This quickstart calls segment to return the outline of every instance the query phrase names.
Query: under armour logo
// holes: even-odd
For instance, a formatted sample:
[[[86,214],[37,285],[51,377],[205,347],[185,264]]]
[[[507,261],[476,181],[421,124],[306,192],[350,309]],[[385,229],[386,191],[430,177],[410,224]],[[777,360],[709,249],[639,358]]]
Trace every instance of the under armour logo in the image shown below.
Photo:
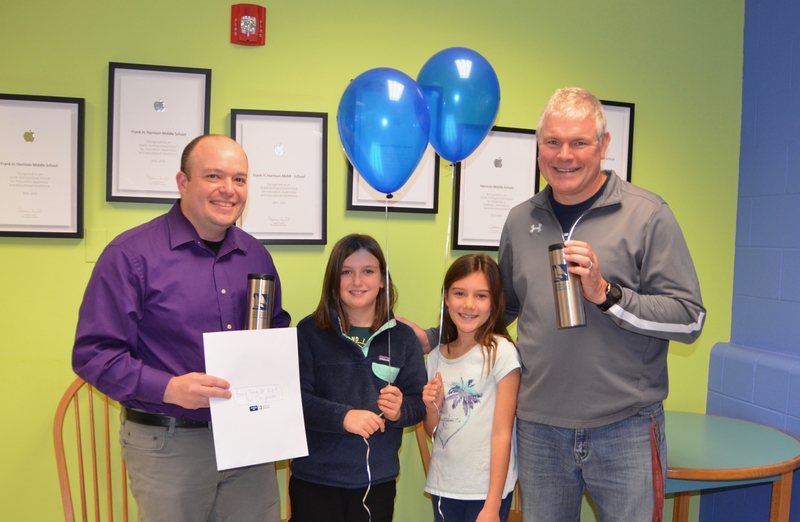
[[[531,225],[530,232],[531,234],[535,232],[539,233],[542,229],[542,224],[537,224],[539,225]]]

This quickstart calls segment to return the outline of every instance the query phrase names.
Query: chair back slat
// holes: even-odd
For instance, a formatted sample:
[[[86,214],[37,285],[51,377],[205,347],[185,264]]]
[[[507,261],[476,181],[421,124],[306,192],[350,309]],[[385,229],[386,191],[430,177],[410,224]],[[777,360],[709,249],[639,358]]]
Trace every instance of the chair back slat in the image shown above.
[[[284,461],[279,461],[274,463],[275,468],[279,481],[279,490],[283,489],[283,496],[281,500],[281,504],[285,511],[285,516],[281,518],[281,522],[287,522],[291,517],[291,507],[288,488],[291,475],[291,460],[286,460]],[[281,480],[280,479],[282,473],[283,475],[283,480],[284,488],[280,487]]]
[[[87,393],[89,429],[89,438],[91,454],[92,487],[93,497],[93,503],[95,520],[100,520],[100,497],[98,473],[97,447],[94,402],[92,395],[92,387],[88,383],[86,387]]]
[[[74,410],[76,430],[76,437],[80,492],[81,508],[81,518],[82,522],[88,522],[88,514],[86,502],[86,492],[85,475],[83,455],[83,440],[81,426],[80,403],[79,393],[74,393]]]
[[[76,380],[69,387],[62,397],[56,410],[53,430],[54,444],[56,455],[56,459],[59,482],[62,500],[62,505],[65,515],[66,522],[74,522],[73,505],[65,457],[65,450],[63,436],[63,428],[67,410],[70,403],[72,402],[75,391],[79,389],[83,384],[83,380]]]
[[[513,498],[511,510],[508,517],[507,522],[523,522],[523,514],[519,482],[517,482],[514,489],[513,494]]]
[[[109,413],[109,398],[104,395],[102,403],[103,405],[104,442],[105,450],[105,467],[106,489],[106,498],[108,517],[109,522],[113,522],[114,518],[113,513],[113,507],[111,457],[111,449],[110,430],[111,432]],[[127,497],[126,494],[123,498]]]
[[[428,438],[423,425],[422,421],[415,426],[415,433],[425,475],[427,477],[431,455],[428,443]]]

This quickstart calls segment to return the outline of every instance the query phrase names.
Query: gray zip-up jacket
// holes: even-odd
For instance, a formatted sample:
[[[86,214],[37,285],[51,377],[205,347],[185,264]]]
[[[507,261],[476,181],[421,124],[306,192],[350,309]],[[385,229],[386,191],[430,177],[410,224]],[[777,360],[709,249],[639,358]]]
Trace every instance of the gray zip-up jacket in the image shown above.
[[[518,347],[521,356],[522,368],[517,414],[520,419],[565,428],[588,428],[606,425],[634,415],[640,409],[665,399],[668,393],[667,356],[669,340],[691,343],[700,335],[705,316],[697,275],[681,229],[667,204],[658,196],[611,175],[603,193],[575,227],[573,239],[587,242],[595,252],[604,279],[622,286],[622,300],[605,312],[586,300],[586,327],[557,330],[548,246],[562,241],[562,228],[555,216],[549,198],[550,186],[510,211],[502,233],[499,250],[499,262],[507,300],[506,323],[517,319]]]

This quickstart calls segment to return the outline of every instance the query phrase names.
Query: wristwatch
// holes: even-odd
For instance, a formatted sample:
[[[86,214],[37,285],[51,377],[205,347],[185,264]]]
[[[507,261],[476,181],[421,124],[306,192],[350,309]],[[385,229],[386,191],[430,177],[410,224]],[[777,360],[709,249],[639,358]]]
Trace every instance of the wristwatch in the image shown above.
[[[605,312],[612,306],[618,302],[619,302],[622,297],[622,289],[618,284],[608,283],[606,290],[606,299],[604,302],[597,305],[599,309]]]

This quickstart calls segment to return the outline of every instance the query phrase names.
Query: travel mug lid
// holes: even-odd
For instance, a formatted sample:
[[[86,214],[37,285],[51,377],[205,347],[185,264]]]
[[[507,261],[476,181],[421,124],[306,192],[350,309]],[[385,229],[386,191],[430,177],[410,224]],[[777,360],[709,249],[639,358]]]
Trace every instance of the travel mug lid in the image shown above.
[[[256,279],[261,280],[274,280],[274,276],[269,274],[262,274],[250,273],[252,274],[248,274],[248,280]]]

